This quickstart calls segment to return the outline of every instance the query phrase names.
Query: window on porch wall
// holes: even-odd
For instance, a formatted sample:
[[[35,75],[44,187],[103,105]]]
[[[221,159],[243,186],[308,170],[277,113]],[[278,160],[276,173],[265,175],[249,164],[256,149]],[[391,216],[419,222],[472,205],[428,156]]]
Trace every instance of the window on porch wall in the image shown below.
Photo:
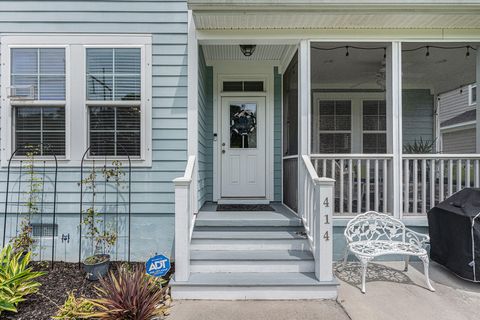
[[[403,175],[402,179],[403,202],[402,206],[404,215],[425,215],[429,209],[455,192],[467,187],[479,187],[479,158],[477,146],[476,104],[471,101],[472,89],[476,82],[476,43],[420,43],[402,43],[402,128],[403,148],[402,165]]]
[[[319,176],[335,178],[335,215],[340,216],[352,216],[364,211],[373,210],[388,212],[389,206],[387,198],[389,174],[392,158],[388,151],[388,118],[391,114],[391,106],[387,106],[386,97],[387,85],[386,62],[389,43],[329,43],[317,42],[311,44],[311,85],[312,93],[311,158]]]

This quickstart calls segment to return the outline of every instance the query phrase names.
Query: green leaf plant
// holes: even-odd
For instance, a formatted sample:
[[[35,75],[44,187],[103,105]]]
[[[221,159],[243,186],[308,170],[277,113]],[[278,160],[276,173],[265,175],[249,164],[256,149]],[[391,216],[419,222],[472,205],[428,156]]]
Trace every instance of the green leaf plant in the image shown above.
[[[82,180],[82,182],[86,189],[92,193],[92,205],[83,211],[84,217],[81,223],[85,226],[86,232],[86,237],[92,241],[92,255],[85,259],[85,263],[90,264],[100,263],[107,260],[107,256],[117,241],[118,236],[112,224],[106,224],[95,206],[97,194],[97,182],[98,178],[95,169],[92,169],[88,176]],[[111,168],[103,167],[101,171],[102,178],[109,182],[114,182],[117,188],[121,188],[121,183],[124,173],[122,170],[122,163],[117,160],[113,160]]]
[[[82,297],[78,298],[75,296],[73,292],[70,292],[67,298],[62,306],[60,306],[55,316],[52,317],[52,319],[63,320],[73,320],[88,319],[92,318],[92,314],[97,310],[91,300]]]
[[[28,184],[28,188],[25,194],[24,206],[27,210],[23,213],[19,213],[21,216],[20,229],[16,236],[9,241],[13,246],[14,253],[25,253],[31,251],[33,251],[35,243],[32,232],[31,220],[35,214],[39,213],[38,200],[39,202],[39,196],[43,182],[43,178],[36,173],[34,164],[35,162],[35,156],[40,153],[40,148],[33,146],[26,146],[26,159],[24,163],[24,168],[26,169],[26,173]]]
[[[31,252],[24,254],[21,252],[15,254],[11,245],[7,245],[0,253],[0,316],[3,311],[17,312],[17,306],[20,302],[25,301],[25,297],[38,291],[41,283],[33,280],[45,274],[42,272],[35,272],[27,266],[30,264]]]

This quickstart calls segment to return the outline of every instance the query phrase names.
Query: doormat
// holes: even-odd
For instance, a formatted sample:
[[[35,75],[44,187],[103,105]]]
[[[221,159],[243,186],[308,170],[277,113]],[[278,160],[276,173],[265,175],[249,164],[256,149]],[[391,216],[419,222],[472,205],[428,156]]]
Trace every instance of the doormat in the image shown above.
[[[275,211],[270,205],[264,204],[218,204],[217,207],[216,211]]]

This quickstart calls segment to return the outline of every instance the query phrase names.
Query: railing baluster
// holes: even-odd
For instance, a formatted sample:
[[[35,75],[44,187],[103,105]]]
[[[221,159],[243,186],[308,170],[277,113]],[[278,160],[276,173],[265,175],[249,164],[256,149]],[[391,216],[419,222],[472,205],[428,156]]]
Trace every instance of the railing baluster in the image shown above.
[[[361,194],[361,159],[357,159],[357,213],[361,213],[361,207],[362,203]]]
[[[323,159],[322,168],[322,177],[326,177],[327,169],[326,171],[327,167],[327,159]]]
[[[465,186],[466,188],[470,187],[471,183],[470,182],[470,171],[471,173],[470,160],[468,159],[466,160],[465,169]]]
[[[348,201],[348,213],[350,216],[353,212],[352,208],[353,196],[353,173],[352,175],[353,167],[353,163],[352,159],[349,159],[348,162],[348,180],[349,184]]]
[[[340,159],[340,171],[339,175],[340,185],[340,194],[339,199],[340,197],[339,210],[340,214],[343,214],[344,208],[344,159]]]
[[[413,173],[412,171],[413,177],[413,204],[412,213],[417,214],[418,212],[418,161],[417,159],[413,159]]]
[[[336,181],[336,172],[335,168],[336,164],[336,160],[335,159],[331,159],[331,178],[335,179]]]
[[[422,200],[422,209],[421,213],[424,214],[426,214],[426,196],[427,192],[426,187],[426,159],[422,159],[422,183],[421,187],[422,193],[422,197],[421,202]]]
[[[444,160],[442,159],[439,160],[440,164],[439,173],[439,202],[443,201],[444,199],[445,192],[444,189],[444,169],[445,171]]]
[[[448,161],[448,197],[452,195],[453,193],[453,161],[454,160],[450,159]]]
[[[387,213],[388,206],[387,205],[387,198],[388,176],[388,167],[389,163],[391,166],[391,160],[389,159],[383,159],[383,212],[386,213]]]
[[[403,212],[405,213],[409,213],[410,193],[409,195],[410,177],[409,168],[410,160],[408,159],[404,159],[404,207]]]
[[[462,188],[462,161],[463,160],[459,159],[457,161],[457,192],[461,190]]]
[[[366,206],[366,211],[369,211],[370,209],[370,160],[368,159],[365,160],[366,165],[366,169],[365,167],[366,173],[366,188],[365,193],[366,203],[365,208]]]
[[[379,160],[377,159],[375,159],[374,164],[374,210],[378,212],[379,200]]]
[[[430,208],[433,208],[435,205],[435,183],[436,179],[435,174],[435,164],[436,160],[435,159],[431,159],[429,160],[430,162]]]
[[[475,188],[476,188],[480,187],[480,178],[479,173],[480,175],[479,168],[479,160],[475,160],[474,163],[474,184]]]

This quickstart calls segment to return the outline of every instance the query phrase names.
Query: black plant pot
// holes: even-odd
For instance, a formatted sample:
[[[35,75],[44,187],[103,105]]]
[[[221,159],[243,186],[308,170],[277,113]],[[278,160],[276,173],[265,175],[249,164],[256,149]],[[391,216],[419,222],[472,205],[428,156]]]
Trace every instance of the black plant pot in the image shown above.
[[[98,254],[100,255],[95,255],[86,259],[83,263],[83,267],[86,274],[86,278],[91,281],[96,281],[104,277],[108,273],[110,264],[110,256],[107,254]],[[88,261],[92,259],[94,261]]]

